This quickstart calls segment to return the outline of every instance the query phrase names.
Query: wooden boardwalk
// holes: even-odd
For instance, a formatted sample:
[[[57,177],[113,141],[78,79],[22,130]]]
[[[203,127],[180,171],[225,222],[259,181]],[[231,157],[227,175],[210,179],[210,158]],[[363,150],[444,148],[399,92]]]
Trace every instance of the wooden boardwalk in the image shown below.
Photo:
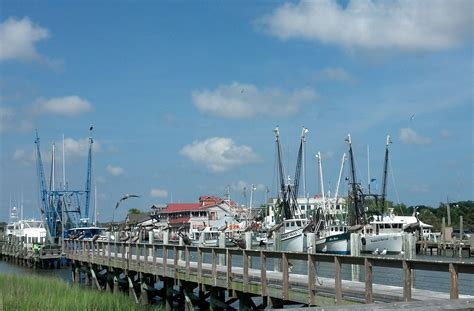
[[[183,285],[193,284],[201,291],[210,291],[210,296],[225,304],[239,299],[244,301],[256,296],[264,298],[264,303],[279,306],[287,302],[299,303],[309,305],[321,305],[331,297],[338,304],[346,300],[370,303],[379,302],[414,301],[430,301],[436,299],[474,299],[474,296],[459,295],[458,273],[474,274],[474,263],[410,260],[397,258],[338,256],[330,255],[283,252],[166,245],[81,241],[67,241],[66,256],[74,262],[75,267],[85,267],[93,270],[93,275],[104,269],[115,276],[120,273],[133,276],[129,278],[130,288],[134,288],[132,279],[141,280],[142,289],[146,280],[153,276],[169,283]],[[443,293],[413,288],[412,283],[412,272],[417,270],[445,271],[450,285],[450,291]],[[373,267],[398,268],[403,280],[403,286],[393,286],[373,283]],[[365,282],[342,280],[342,267],[347,265],[355,266],[364,271]],[[334,263],[334,278],[326,278],[318,276],[317,265],[320,262]],[[307,265],[306,274],[291,273],[290,262]],[[143,291],[139,289],[131,292],[138,302]],[[259,263],[258,267],[251,267],[252,258],[258,258]],[[243,259],[238,267],[233,259],[238,257]],[[268,264],[271,259],[275,265],[270,269]],[[220,295],[221,290],[228,291],[228,295]],[[98,288],[103,286],[96,282]],[[217,290],[217,294],[213,294],[213,290]]]

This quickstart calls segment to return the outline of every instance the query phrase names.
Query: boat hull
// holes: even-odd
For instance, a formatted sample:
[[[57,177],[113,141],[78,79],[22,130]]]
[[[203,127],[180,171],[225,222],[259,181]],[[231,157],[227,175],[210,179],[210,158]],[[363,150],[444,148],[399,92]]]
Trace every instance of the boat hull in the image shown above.
[[[303,233],[303,228],[298,228],[298,229],[287,232],[281,234],[281,248],[283,251],[296,252],[302,252],[306,251],[307,247],[307,241],[306,234]]]
[[[403,242],[402,233],[385,233],[387,234],[369,235],[362,235],[361,240],[362,247],[361,248],[361,252],[372,253],[377,250],[381,252],[386,249],[388,253],[397,254],[402,251]]]
[[[316,252],[320,253],[335,254],[339,254],[346,255],[350,254],[350,233],[342,233],[338,234],[319,239],[316,242]]]

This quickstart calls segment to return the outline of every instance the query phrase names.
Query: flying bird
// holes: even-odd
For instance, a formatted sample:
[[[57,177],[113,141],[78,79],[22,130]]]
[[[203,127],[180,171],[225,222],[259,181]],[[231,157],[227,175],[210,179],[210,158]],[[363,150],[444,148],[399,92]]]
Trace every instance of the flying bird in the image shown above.
[[[413,121],[413,120],[415,116],[415,114],[412,114],[410,118],[410,122]]]
[[[119,200],[116,205],[115,209],[117,209],[121,202],[131,197],[140,197],[137,195],[131,194],[127,194]]]
[[[91,123],[90,128],[89,130],[92,131],[93,129],[93,125]]]

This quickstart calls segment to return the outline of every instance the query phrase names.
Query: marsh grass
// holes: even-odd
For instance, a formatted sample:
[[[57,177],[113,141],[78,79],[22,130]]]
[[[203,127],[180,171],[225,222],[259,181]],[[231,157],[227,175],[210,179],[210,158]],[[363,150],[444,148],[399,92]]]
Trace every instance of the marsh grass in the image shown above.
[[[128,296],[120,295],[72,286],[60,279],[35,276],[21,276],[0,274],[0,310],[82,310],[158,310],[161,308],[154,308],[135,304]]]

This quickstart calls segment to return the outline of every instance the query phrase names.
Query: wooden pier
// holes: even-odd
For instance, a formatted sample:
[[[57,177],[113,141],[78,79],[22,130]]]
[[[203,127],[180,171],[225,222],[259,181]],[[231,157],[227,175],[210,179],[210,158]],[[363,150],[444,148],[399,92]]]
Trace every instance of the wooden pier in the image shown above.
[[[61,246],[44,246],[37,250],[27,249],[19,242],[14,242],[0,241],[0,258],[19,265],[35,268],[60,268],[62,256]]]
[[[361,303],[413,301],[430,301],[434,299],[474,299],[474,284],[470,284],[469,295],[460,295],[459,280],[461,274],[474,275],[474,263],[437,261],[413,260],[397,258],[348,256],[239,249],[185,246],[162,244],[78,241],[66,241],[66,257],[72,260],[73,280],[92,285],[99,290],[109,290],[113,292],[126,291],[136,302],[147,303],[159,296],[166,304],[168,310],[178,306],[191,310],[198,306],[202,309],[236,309],[247,310],[268,307],[282,307],[286,304],[300,304],[308,306],[321,306],[352,301]],[[428,271],[445,272],[446,280],[440,280],[450,285],[446,292],[437,292],[413,287],[413,277],[416,271]],[[373,282],[377,271],[381,271],[379,267],[394,268],[401,277],[401,284],[397,286]],[[333,277],[322,277],[319,273],[318,263],[329,263],[334,266]],[[343,279],[343,272],[348,269],[362,272],[364,281]],[[295,266],[305,267],[304,272],[293,272]],[[161,290],[155,287],[156,282],[161,284]]]

